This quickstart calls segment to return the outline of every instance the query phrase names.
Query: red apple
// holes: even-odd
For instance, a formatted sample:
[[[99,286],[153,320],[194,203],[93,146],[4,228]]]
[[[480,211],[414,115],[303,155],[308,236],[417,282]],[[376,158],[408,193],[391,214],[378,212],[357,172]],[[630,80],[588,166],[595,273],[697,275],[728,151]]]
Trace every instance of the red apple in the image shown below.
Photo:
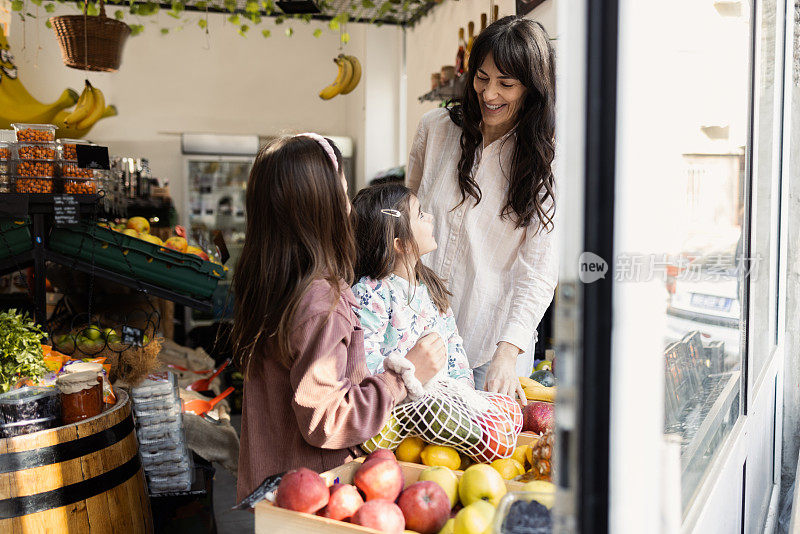
[[[375,529],[385,534],[402,534],[405,527],[405,521],[402,510],[395,503],[388,500],[380,499],[376,499],[367,502],[361,506],[351,519],[351,523],[362,526]]]
[[[395,454],[391,450],[387,449],[377,449],[371,453],[366,457],[365,462],[375,459],[388,459],[392,460],[397,461]]]
[[[330,487],[330,498],[326,507],[319,511],[317,515],[340,521],[350,518],[364,503],[363,499],[356,488],[349,484],[345,484],[337,483]]]
[[[398,463],[394,460],[377,458],[365,462],[357,471],[354,477],[354,485],[365,494],[367,502],[374,499],[385,499],[393,502],[400,493],[404,485],[404,479],[402,471]]]
[[[552,403],[540,402],[536,401],[530,403],[524,408],[523,417],[523,431],[528,431],[536,433],[541,433],[554,428],[554,412]]]
[[[422,481],[413,484],[406,488],[399,497],[398,504],[405,518],[406,529],[412,530],[422,534],[435,534],[439,532],[447,521],[450,515],[450,500],[443,488],[433,481]]]
[[[322,478],[312,470],[305,468],[301,468],[290,471],[284,475],[277,489],[276,506],[286,509],[313,514],[328,504],[330,494],[327,486]]]

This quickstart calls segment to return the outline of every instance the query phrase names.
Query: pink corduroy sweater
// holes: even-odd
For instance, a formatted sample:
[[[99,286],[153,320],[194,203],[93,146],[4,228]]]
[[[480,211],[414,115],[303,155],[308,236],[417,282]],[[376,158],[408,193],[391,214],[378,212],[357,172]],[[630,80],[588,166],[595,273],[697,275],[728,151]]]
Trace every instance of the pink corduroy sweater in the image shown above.
[[[406,396],[406,389],[400,377],[391,371],[371,376],[365,362],[363,333],[352,307],[357,303],[349,287],[342,283],[342,292],[332,312],[333,289],[326,280],[316,280],[301,301],[290,338],[295,363],[288,370],[275,360],[261,354],[253,363],[250,375],[245,379],[237,490],[238,501],[247,496],[269,475],[304,466],[320,473],[342,464],[361,454],[358,446],[379,432],[393,407]]]

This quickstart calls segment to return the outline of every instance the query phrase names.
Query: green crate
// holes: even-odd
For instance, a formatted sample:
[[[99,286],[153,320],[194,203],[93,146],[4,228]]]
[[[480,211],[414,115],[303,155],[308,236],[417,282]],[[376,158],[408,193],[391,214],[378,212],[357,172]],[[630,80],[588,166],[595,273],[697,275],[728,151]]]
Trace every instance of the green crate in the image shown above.
[[[15,219],[3,218],[0,221],[0,253],[0,259],[5,259],[19,254],[33,248],[33,244],[30,229],[30,221],[26,218]]]
[[[225,277],[223,267],[190,254],[186,254],[111,230],[100,226],[83,223],[77,226],[57,228],[52,231],[49,241],[49,248],[68,256],[78,258],[87,263],[93,263],[103,268],[184,294],[201,298],[210,298],[219,281]]]

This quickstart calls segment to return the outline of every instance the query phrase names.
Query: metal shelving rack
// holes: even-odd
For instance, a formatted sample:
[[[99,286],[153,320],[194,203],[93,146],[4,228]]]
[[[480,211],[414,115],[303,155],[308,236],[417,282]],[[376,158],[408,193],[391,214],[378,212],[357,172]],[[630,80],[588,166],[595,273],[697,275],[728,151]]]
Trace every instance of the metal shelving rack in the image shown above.
[[[34,317],[37,323],[43,324],[47,322],[45,281],[46,265],[48,261],[93,275],[143,292],[150,295],[204,311],[211,311],[212,305],[210,301],[201,300],[178,293],[166,288],[154,285],[120,273],[108,270],[81,259],[71,258],[48,249],[47,238],[53,225],[54,194],[2,194],[3,202],[0,206],[0,217],[30,217],[31,223],[32,249],[10,257],[0,260],[0,276],[32,266],[34,267],[34,287],[32,288],[34,304]],[[95,213],[100,195],[71,195],[77,202],[80,215]]]

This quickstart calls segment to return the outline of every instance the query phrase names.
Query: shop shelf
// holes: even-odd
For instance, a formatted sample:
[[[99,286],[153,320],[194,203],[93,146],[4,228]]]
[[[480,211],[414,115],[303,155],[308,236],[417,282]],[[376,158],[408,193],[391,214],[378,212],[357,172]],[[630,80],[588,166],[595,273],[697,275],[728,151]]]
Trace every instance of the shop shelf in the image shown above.
[[[210,298],[219,281],[224,277],[222,267],[192,255],[185,254],[98,226],[82,223],[77,226],[54,229],[49,240],[50,249],[60,253],[142,281],[152,283],[192,297]]]

